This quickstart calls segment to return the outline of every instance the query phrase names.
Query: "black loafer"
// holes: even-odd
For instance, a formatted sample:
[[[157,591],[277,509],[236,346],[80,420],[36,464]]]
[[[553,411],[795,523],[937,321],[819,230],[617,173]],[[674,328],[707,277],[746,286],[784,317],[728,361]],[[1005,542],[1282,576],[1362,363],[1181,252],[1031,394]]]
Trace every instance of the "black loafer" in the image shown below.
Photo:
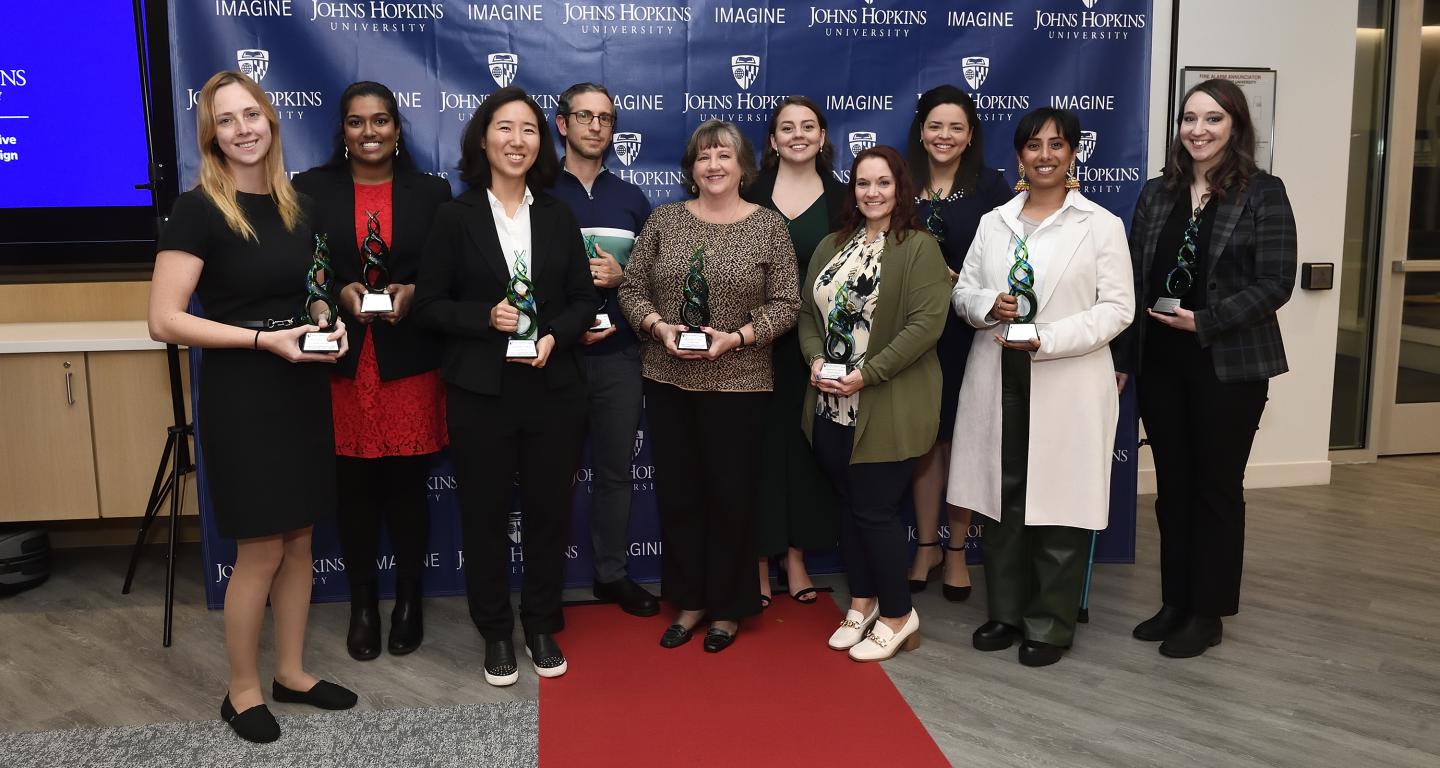
[[[1025,639],[1021,644],[1019,651],[1019,661],[1022,665],[1032,667],[1041,667],[1050,665],[1059,661],[1063,655],[1063,646]]]
[[[738,632],[733,633],[714,627],[708,629],[703,642],[703,651],[710,653],[719,653],[732,645]]]
[[[518,668],[513,641],[507,638],[502,640],[486,641],[485,647],[484,676],[486,682],[494,686],[501,687],[512,685],[518,680]]]
[[[276,702],[306,704],[328,710],[343,710],[351,708],[357,703],[358,697],[355,693],[343,687],[321,679],[309,691],[301,692],[290,689],[276,681],[272,681],[272,696]]]
[[[567,661],[553,635],[546,633],[538,633],[527,636],[525,645],[527,655],[530,659],[537,675],[541,677],[552,678],[564,675],[568,669]]]
[[[693,635],[692,629],[683,626],[679,624],[673,624],[665,630],[660,640],[660,645],[665,648],[675,648],[683,645],[689,641]]]
[[[1223,634],[1223,626],[1220,617],[1191,617],[1186,623],[1169,635],[1160,645],[1159,652],[1168,658],[1191,658],[1199,656],[1206,652],[1209,648],[1220,644]]]
[[[262,704],[250,708],[240,713],[236,712],[227,694],[222,703],[220,712],[222,719],[229,724],[238,736],[247,741],[255,743],[271,743],[280,737],[280,727],[266,705]]]
[[[1021,634],[1020,629],[998,621],[991,620],[980,626],[972,635],[972,644],[978,650],[989,652],[1008,649]]]
[[[372,584],[368,585],[357,584],[351,586],[351,609],[346,644],[349,655],[356,660],[363,661],[375,659],[380,654],[380,631],[381,621],[379,613],[376,587]]]
[[[594,582],[593,591],[596,598],[604,602],[617,603],[626,614],[642,617],[656,616],[660,608],[658,600],[649,592],[628,577],[612,582]]]
[[[1133,637],[1142,641],[1153,642],[1163,641],[1171,634],[1185,623],[1187,616],[1181,609],[1164,604],[1161,609],[1153,616],[1137,625],[1132,632]]]
[[[404,655],[415,651],[421,645],[424,636],[422,602],[422,592],[419,584],[402,586],[397,585],[395,603],[391,616],[391,626],[387,646],[388,652],[393,655]]]

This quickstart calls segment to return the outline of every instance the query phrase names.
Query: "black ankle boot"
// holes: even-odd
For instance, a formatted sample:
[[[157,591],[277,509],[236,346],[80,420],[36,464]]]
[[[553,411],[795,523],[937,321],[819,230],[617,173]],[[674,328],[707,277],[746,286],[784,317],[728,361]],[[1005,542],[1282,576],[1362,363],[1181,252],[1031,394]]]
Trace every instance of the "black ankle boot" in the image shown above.
[[[1167,637],[1160,645],[1159,652],[1166,657],[1175,658],[1191,658],[1199,656],[1206,652],[1209,648],[1220,644],[1223,633],[1223,626],[1220,617],[1210,617],[1192,616],[1181,626]]]
[[[347,640],[347,649],[352,658],[363,661],[376,658],[380,652],[380,620],[377,590],[375,584],[351,584],[351,612]]]
[[[388,640],[388,652],[393,655],[403,655],[413,652],[421,645],[423,638],[422,586],[418,580],[397,580],[395,602],[391,618],[392,622]]]

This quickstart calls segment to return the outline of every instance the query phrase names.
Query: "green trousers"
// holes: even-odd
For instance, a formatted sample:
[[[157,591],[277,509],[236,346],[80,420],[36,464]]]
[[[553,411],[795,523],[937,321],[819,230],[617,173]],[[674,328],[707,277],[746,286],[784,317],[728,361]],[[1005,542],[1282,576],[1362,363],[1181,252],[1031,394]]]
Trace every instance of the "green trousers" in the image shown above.
[[[1024,524],[1027,475],[1029,422],[1030,356],[1026,352],[1007,349],[1002,350],[1002,382],[1001,509],[1004,522],[987,521],[981,542],[987,589],[989,619],[1022,629],[1026,639],[1056,645],[1071,645],[1083,590],[1091,530],[1061,526],[1032,526]]]

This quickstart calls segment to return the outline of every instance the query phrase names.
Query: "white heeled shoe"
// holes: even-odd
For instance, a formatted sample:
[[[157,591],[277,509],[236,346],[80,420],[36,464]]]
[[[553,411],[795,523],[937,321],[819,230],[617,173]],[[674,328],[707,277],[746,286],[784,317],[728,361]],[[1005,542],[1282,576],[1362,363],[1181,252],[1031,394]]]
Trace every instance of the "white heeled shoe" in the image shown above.
[[[902,650],[909,651],[919,647],[920,642],[918,613],[913,608],[899,632],[892,630],[882,622],[877,621],[863,640],[849,649],[850,659],[857,661],[882,661],[892,657]]]
[[[848,650],[863,640],[870,626],[877,620],[879,614],[878,599],[869,615],[863,615],[858,611],[852,609],[847,611],[846,616],[829,639],[828,646],[834,650]]]

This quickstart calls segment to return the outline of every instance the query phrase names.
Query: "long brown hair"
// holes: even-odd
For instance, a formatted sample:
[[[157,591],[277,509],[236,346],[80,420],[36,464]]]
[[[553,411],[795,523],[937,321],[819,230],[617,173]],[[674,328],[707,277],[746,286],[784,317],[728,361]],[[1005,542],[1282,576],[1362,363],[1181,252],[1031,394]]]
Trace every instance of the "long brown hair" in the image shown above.
[[[264,161],[270,195],[275,202],[285,228],[292,233],[303,215],[297,197],[284,169],[278,115],[261,88],[246,75],[233,71],[222,71],[212,76],[204,85],[197,98],[197,140],[201,162],[199,187],[220,211],[231,230],[247,240],[256,239],[256,232],[237,201],[235,180],[228,167],[226,158],[218,145],[214,111],[214,96],[220,88],[233,84],[241,86],[254,98],[268,121],[271,133],[271,143]]]
[[[1217,199],[1224,199],[1228,190],[1237,192],[1245,189],[1251,176],[1258,171],[1254,158],[1255,132],[1247,101],[1241,89],[1229,80],[1211,79],[1197,84],[1188,90],[1181,101],[1176,120],[1176,133],[1171,143],[1163,175],[1165,191],[1173,193],[1190,185],[1194,178],[1193,161],[1179,134],[1188,101],[1195,93],[1204,93],[1210,96],[1232,120],[1231,134],[1218,163],[1206,173],[1206,182]]]
[[[885,161],[895,181],[895,205],[886,231],[900,243],[914,230],[920,227],[916,216],[915,187],[905,160],[894,148],[884,145],[877,145],[866,149],[857,154],[851,167],[850,178],[845,198],[844,211],[835,233],[836,244],[844,243],[865,225],[865,219],[858,208],[855,190],[857,168],[865,159],[878,158]]]
[[[818,126],[826,136],[814,160],[816,172],[823,177],[832,173],[835,150],[829,135],[827,119],[817,103],[802,95],[792,95],[784,98],[776,104],[771,113],[767,131],[767,139],[774,138],[778,129],[779,115],[788,106],[799,106],[809,110],[815,115]],[[780,160],[779,154],[768,139],[762,148],[761,171],[768,171],[778,167]]]

